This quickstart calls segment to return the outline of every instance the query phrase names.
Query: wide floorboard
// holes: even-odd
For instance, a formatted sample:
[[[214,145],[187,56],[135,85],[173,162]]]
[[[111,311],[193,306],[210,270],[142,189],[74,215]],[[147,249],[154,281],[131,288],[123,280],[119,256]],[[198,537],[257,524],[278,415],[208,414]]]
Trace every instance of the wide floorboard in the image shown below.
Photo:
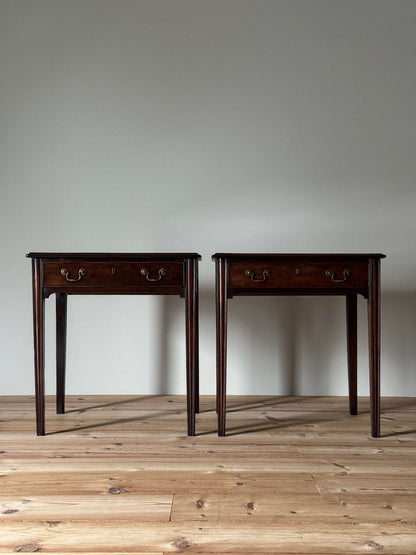
[[[360,398],[360,415],[349,416],[347,397],[313,397],[237,396],[228,398],[227,436],[220,438],[216,432],[215,397],[202,397],[195,438],[186,436],[186,404],[184,396],[68,396],[66,415],[55,415],[53,396],[46,399],[46,437],[35,436],[34,397],[0,396],[0,552],[91,553],[123,553],[155,555],[184,552],[191,554],[346,554],[351,553],[416,554],[416,398],[383,398],[382,403],[382,438],[370,438],[369,399]]]

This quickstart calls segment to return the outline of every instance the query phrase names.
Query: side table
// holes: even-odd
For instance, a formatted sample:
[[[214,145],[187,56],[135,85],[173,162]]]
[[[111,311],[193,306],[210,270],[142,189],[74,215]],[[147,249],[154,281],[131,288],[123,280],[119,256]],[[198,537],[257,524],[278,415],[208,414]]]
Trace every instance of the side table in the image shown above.
[[[363,295],[368,301],[368,322],[371,414],[371,436],[380,437],[380,260],[386,256],[382,254],[283,254],[217,253],[212,256],[216,267],[216,323],[217,345],[217,392],[218,434],[223,437],[226,432],[226,377],[227,355],[227,327],[228,299],[241,295],[342,295],[346,297],[347,337],[350,414],[357,414],[357,294]]]
[[[195,436],[195,413],[199,412],[198,333],[198,262],[201,257],[196,253],[49,253],[31,252],[25,256],[32,258],[32,275],[34,330],[36,417],[38,435],[45,435],[44,370],[44,355],[45,299],[52,294],[56,294],[56,339],[57,413],[65,413],[65,377],[66,355],[67,302],[68,295],[126,294],[177,295],[185,299],[186,329],[187,422],[188,435]]]

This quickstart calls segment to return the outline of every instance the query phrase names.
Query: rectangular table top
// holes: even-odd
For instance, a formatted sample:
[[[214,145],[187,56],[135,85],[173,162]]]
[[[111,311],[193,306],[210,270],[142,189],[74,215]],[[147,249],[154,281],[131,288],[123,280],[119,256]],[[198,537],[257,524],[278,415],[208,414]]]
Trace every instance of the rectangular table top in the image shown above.
[[[163,260],[167,260],[171,261],[189,259],[201,259],[201,255],[197,253],[146,253],[142,252],[138,253],[88,253],[82,252],[78,253],[52,252],[31,252],[25,255],[29,258],[53,260],[72,260],[86,260],[99,261],[122,260],[154,260],[158,261]]]
[[[222,259],[226,259],[230,261],[256,262],[256,261],[260,262],[266,259],[278,261],[296,261],[329,261],[329,260],[333,261],[337,260],[342,261],[350,260],[355,261],[363,261],[372,258],[380,259],[386,257],[386,255],[379,253],[295,253],[218,253],[212,255],[212,260]]]

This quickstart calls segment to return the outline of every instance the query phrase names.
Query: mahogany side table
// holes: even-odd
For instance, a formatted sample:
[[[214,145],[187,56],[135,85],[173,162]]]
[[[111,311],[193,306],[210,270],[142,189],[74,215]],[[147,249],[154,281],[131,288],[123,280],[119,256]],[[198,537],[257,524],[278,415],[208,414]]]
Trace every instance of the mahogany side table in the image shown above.
[[[216,326],[217,348],[217,391],[218,435],[224,436],[226,432],[226,377],[227,355],[227,328],[228,300],[239,295],[342,295],[346,297],[347,340],[350,414],[357,414],[357,294],[363,295],[368,301],[368,328],[371,412],[371,436],[380,437],[380,260],[386,256],[382,254],[283,254],[217,253],[212,256],[216,267]]]
[[[32,258],[32,275],[34,330],[36,417],[38,435],[45,435],[44,370],[44,353],[45,299],[54,293],[56,297],[56,367],[57,385],[56,404],[58,413],[65,413],[65,376],[66,354],[67,302],[68,295],[126,294],[177,295],[185,299],[186,331],[187,420],[188,435],[195,436],[195,413],[199,411],[198,300],[198,262],[201,257],[196,253],[49,253],[31,252],[25,256]]]

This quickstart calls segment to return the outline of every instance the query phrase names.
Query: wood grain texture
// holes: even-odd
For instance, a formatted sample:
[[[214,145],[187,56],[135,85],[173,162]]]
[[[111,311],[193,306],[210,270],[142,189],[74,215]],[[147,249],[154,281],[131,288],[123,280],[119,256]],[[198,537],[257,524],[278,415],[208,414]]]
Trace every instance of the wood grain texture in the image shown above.
[[[183,432],[183,419],[187,409],[185,396],[68,396],[66,414],[55,415],[55,397],[45,397],[49,433],[37,438],[34,397],[0,397],[0,552],[88,553],[92,554],[125,553],[155,555],[185,552],[189,554],[316,554],[381,553],[401,555],[416,554],[416,399],[383,398],[382,413],[383,437],[371,439],[369,399],[359,398],[359,416],[348,415],[348,397],[229,397],[227,437],[218,437],[215,397],[202,397],[195,438]]]

